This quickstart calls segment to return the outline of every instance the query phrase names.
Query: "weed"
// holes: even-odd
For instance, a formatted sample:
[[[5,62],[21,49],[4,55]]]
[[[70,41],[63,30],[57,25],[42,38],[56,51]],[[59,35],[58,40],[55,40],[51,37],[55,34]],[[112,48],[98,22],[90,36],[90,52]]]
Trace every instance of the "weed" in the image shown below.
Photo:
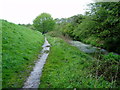
[[[92,67],[93,65],[92,69],[93,69],[92,73],[95,74],[96,74],[97,78],[99,76],[103,76],[105,80],[106,80],[112,83],[114,82],[115,86],[119,86],[120,84],[120,78],[119,74],[120,68],[120,56],[118,55],[112,54],[114,53],[110,53],[107,55],[102,55],[102,58],[100,59],[96,59],[98,60],[94,61]],[[97,71],[97,75],[96,73]]]

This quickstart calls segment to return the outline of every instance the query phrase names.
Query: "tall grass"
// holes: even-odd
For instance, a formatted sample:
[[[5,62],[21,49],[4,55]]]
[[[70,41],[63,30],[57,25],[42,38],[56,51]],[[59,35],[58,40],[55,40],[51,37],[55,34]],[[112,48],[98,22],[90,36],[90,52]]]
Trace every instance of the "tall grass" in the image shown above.
[[[120,87],[120,78],[119,74],[120,68],[120,55],[116,55],[112,53],[110,53],[106,55],[98,55],[101,57],[97,57],[97,59],[93,61],[93,63],[91,67],[91,72],[92,70],[91,74],[92,72],[94,76],[95,74],[96,77],[100,77],[100,76],[104,77],[104,79],[112,83],[113,83],[114,87]]]

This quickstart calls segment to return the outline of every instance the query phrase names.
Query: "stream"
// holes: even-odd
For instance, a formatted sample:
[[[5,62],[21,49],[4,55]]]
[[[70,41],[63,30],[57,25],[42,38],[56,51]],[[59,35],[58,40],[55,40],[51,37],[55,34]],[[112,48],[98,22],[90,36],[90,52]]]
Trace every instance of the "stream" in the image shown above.
[[[30,76],[29,76],[24,84],[23,88],[38,88],[40,83],[40,78],[42,74],[42,70],[47,58],[49,54],[50,49],[50,45],[45,37],[45,41],[42,47],[43,47],[43,48],[40,55],[39,54],[38,58],[37,62],[36,62],[32,72],[30,74]]]
[[[92,54],[93,53],[99,53],[104,54],[108,54],[108,51],[107,50],[96,47],[86,44],[83,43],[79,41],[69,41],[69,42],[71,45],[76,47],[80,50],[86,53]]]

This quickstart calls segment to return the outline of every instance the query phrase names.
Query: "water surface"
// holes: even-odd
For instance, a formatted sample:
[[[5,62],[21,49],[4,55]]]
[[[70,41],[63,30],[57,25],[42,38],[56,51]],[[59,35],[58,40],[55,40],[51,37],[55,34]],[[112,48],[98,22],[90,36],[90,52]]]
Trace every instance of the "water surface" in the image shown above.
[[[41,52],[42,54],[41,53],[38,57],[38,59],[34,67],[32,72],[30,74],[30,76],[29,76],[24,84],[23,88],[38,88],[40,83],[40,78],[42,74],[42,70],[48,56],[49,55],[50,45],[45,37],[45,41],[43,47],[42,45],[43,48]]]

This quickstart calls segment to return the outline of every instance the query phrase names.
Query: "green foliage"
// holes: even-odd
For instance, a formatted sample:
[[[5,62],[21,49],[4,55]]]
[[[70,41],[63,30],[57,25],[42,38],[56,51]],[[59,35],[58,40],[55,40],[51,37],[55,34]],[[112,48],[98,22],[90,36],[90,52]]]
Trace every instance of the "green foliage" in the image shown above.
[[[107,50],[112,51],[118,52],[119,54],[120,50],[120,38],[119,40],[120,36],[120,15],[119,17],[120,13],[119,10],[120,6],[120,2],[114,2],[110,3],[112,2],[100,3],[101,2],[93,4],[92,5],[91,16],[92,20],[97,22],[98,23],[100,24],[96,26],[98,27],[95,27],[96,31],[97,30],[95,34],[97,34],[98,37],[102,40],[104,40],[104,46]],[[96,33],[99,32],[98,34]]]
[[[64,33],[58,30],[59,31],[56,30],[54,31],[49,32],[45,35],[48,35],[52,37],[56,37],[60,38],[69,43],[69,42],[71,39],[69,35],[68,34],[64,34]]]
[[[53,30],[55,25],[55,21],[53,19],[50,14],[46,13],[42,13],[42,14],[36,17],[33,22],[33,25],[36,29],[37,30],[43,33],[43,34],[49,32],[47,31],[52,31]]]
[[[2,87],[2,21],[0,19],[0,90]]]
[[[75,37],[79,38],[80,41],[81,39],[81,41],[85,39],[86,38],[90,37],[91,35],[95,33],[95,29],[94,29],[96,25],[96,22],[91,20],[91,18],[86,16],[86,18],[82,20],[82,23],[77,26],[79,27],[76,27],[74,33]]]
[[[93,58],[84,53],[80,51],[76,48],[72,46],[71,46],[62,40],[63,39],[57,38],[47,37],[49,41],[50,45],[51,43],[51,48],[49,56],[43,70],[41,78],[41,82],[39,87],[42,88],[108,88],[112,87],[112,83],[110,83],[107,81],[105,81],[103,77],[100,77],[97,79],[92,75],[91,70],[89,67],[91,66],[93,62],[92,60]]]
[[[56,19],[57,24],[57,28],[56,29],[61,31],[65,34],[70,34],[68,35],[74,38],[75,38],[75,31],[76,33],[75,28],[77,28],[80,23],[82,23],[82,21],[85,17],[83,15],[79,14],[74,16],[73,16],[69,18],[66,18]]]
[[[100,59],[94,62],[92,69],[93,69],[92,74],[93,72],[95,76],[97,72],[97,76],[104,76],[104,79],[110,82],[115,84],[117,88],[119,85],[120,87],[120,78],[119,74],[120,68],[120,56],[118,55],[112,54],[114,53],[109,53],[108,55],[104,55],[103,54],[102,59]]]
[[[96,3],[91,3],[93,4],[89,5],[91,8],[92,9],[88,12],[86,12],[86,15],[76,15],[72,17],[59,20],[57,21],[59,22],[57,27],[59,27],[58,30],[62,31],[65,35],[66,33],[74,39],[77,40],[84,42],[88,42],[89,38],[94,38],[98,39],[96,41],[95,39],[91,41],[91,44],[94,45],[103,47],[109,51],[111,51],[115,52],[120,53],[120,14],[119,10],[120,6],[120,2],[105,2],[107,3],[98,2]],[[98,44],[99,42],[99,46]],[[97,41],[98,40],[100,41]]]
[[[69,18],[65,18],[57,21],[59,21],[59,23],[57,25],[57,30],[59,30],[63,32],[61,33],[67,34],[72,38],[76,40],[82,41],[82,42],[91,44],[92,45],[99,47],[101,47],[109,51],[120,53],[120,14],[119,10],[120,6],[120,2],[110,2],[102,3],[101,2],[97,3],[91,4],[91,11],[86,13],[87,14],[81,17],[83,18],[77,18],[80,17],[76,15],[74,16]],[[119,73],[120,65],[120,55],[115,55],[111,53],[110,54],[101,56],[101,54],[99,55],[95,55],[96,60],[93,60],[92,64],[88,65],[92,68],[89,70],[93,76],[94,77],[98,80],[100,79],[104,83],[105,83],[103,80],[107,81],[112,84],[109,86],[110,84],[107,86],[112,88],[119,87],[120,85]],[[99,87],[100,84],[99,83],[97,87]],[[87,83],[83,83],[86,85],[87,85]],[[88,81],[89,83],[89,79],[87,79]],[[94,80],[90,82],[94,82]],[[98,83],[100,81],[96,82]],[[71,56],[70,54],[69,56]],[[90,61],[89,63],[91,63]],[[88,75],[90,75],[89,73]],[[82,77],[84,77],[83,75]],[[67,78],[66,76],[65,78]],[[102,87],[104,87],[103,85]],[[94,57],[94,54],[93,55]],[[80,71],[80,68],[79,69]]]
[[[22,87],[24,82],[30,73],[34,64],[34,61],[37,60],[37,55],[38,57],[39,51],[43,48],[41,47],[44,41],[44,38],[40,32],[31,30],[31,29],[21,26],[2,20],[2,27],[0,27],[1,28],[2,28],[2,60],[2,80],[3,78],[2,87],[5,88],[20,88]]]
[[[55,30],[55,31],[48,32],[47,35],[54,37],[62,37],[63,36],[62,32],[58,31]]]

